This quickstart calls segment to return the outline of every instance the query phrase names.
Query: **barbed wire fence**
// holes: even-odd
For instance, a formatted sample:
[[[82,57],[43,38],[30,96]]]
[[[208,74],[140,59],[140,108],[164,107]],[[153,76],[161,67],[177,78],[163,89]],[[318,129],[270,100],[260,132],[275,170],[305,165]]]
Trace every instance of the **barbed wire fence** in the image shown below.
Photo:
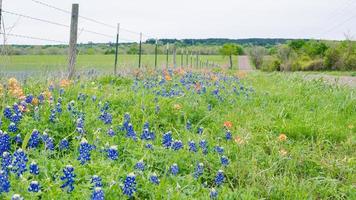
[[[9,37],[52,43],[59,45],[64,45],[69,47],[68,62],[68,69],[66,72],[69,78],[73,78],[77,57],[82,55],[77,43],[81,35],[85,33],[108,40],[110,45],[115,43],[115,59],[113,62],[113,73],[117,75],[117,70],[118,62],[122,62],[119,56],[119,47],[120,43],[135,44],[139,45],[138,56],[138,68],[142,68],[142,43],[144,43],[143,39],[149,40],[155,40],[155,54],[154,67],[157,68],[158,64],[158,50],[159,42],[158,38],[149,34],[128,29],[120,26],[120,23],[116,26],[79,14],[79,4],[73,4],[72,7],[78,6],[78,12],[73,14],[73,11],[66,10],[39,0],[28,0],[45,8],[71,16],[71,25],[64,24],[52,19],[37,17],[15,11],[4,9],[3,8],[2,0],[0,0],[0,33],[3,37],[3,42],[1,50],[1,54],[6,57],[9,56],[9,52],[7,48],[7,41]],[[70,32],[70,37],[72,41],[68,41],[47,37],[40,37],[35,35],[20,33],[13,33],[12,30],[18,25],[15,23],[10,27],[6,27],[3,15],[7,15],[17,17],[17,22],[21,19],[29,20],[48,25],[52,25]],[[217,64],[207,61],[206,62],[199,58],[199,52],[190,52],[186,49],[182,48],[180,52],[181,57],[180,65],[181,67],[185,66],[196,67],[210,66],[217,67]],[[164,66],[168,68],[172,64],[173,68],[178,66],[177,55],[177,47],[174,45],[167,45],[166,54],[167,59]],[[113,34],[108,34],[108,33],[90,29],[81,25],[78,21],[80,19],[83,21],[89,22],[98,26],[106,27]],[[139,38],[138,41],[122,37],[121,31]],[[77,24],[76,22],[73,26],[73,17],[76,17]],[[196,61],[194,62],[188,63],[189,58]],[[171,63],[169,58],[172,54],[173,58]],[[184,63],[184,55],[186,58],[186,63]],[[79,43],[79,47],[83,46]]]

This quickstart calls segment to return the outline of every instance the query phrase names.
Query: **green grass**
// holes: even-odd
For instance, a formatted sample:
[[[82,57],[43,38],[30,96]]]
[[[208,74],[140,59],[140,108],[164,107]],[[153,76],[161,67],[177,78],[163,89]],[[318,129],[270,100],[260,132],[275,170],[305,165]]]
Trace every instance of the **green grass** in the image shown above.
[[[171,82],[149,89],[143,87],[144,81],[138,81],[139,87],[132,91],[134,80],[130,77],[119,78],[103,77],[80,81],[66,90],[62,97],[64,110],[55,123],[48,122],[50,110],[54,105],[47,102],[39,107],[40,119],[35,121],[32,105],[19,126],[23,137],[29,136],[34,127],[42,132],[46,129],[50,136],[54,137],[57,143],[67,136],[71,141],[71,150],[67,152],[51,152],[44,150],[43,143],[40,148],[26,151],[31,161],[35,160],[40,166],[41,172],[39,176],[35,177],[26,172],[21,180],[10,174],[11,190],[9,194],[1,194],[3,199],[9,199],[13,193],[19,193],[27,199],[34,199],[40,196],[44,199],[89,199],[92,192],[90,181],[92,175],[96,174],[102,177],[106,199],[126,199],[119,186],[128,173],[135,171],[134,164],[142,158],[146,164],[146,170],[142,173],[136,172],[137,186],[136,199],[209,199],[209,189],[214,186],[219,194],[219,199],[355,199],[356,190],[354,185],[355,181],[356,107],[355,90],[346,88],[326,85],[320,81],[304,81],[300,75],[292,74],[288,76],[278,73],[267,73],[252,72],[239,83],[232,81],[224,82],[222,74],[219,85],[222,102],[211,93],[217,87],[209,81],[209,77],[194,75],[192,80],[202,82],[208,91],[205,95],[184,90],[186,94],[169,98],[154,95],[156,90],[175,88],[175,83],[180,87],[180,77],[174,76]],[[122,125],[124,113],[129,112],[136,132],[140,136],[144,122],[148,121],[157,138],[151,143],[155,146],[153,151],[145,149],[146,142],[139,140],[135,142],[131,139],[126,138],[124,132],[118,131],[116,137],[109,137],[106,132],[111,125],[106,125],[98,119],[101,107],[106,101],[110,103],[109,113],[113,115],[113,128]],[[79,141],[75,139],[75,118],[66,109],[68,102],[75,100],[75,109],[85,113],[85,122],[86,138],[90,144],[96,144],[98,149],[92,152],[92,160],[82,167],[77,160]],[[62,170],[66,164],[73,164],[76,174],[75,189],[71,194],[60,190]],[[162,134],[171,130],[174,138],[184,141],[184,149],[177,151],[163,149],[161,142]],[[24,91],[28,94],[37,94],[48,89],[48,83],[33,80],[24,85]],[[203,139],[208,140],[209,152],[206,156],[201,151],[194,153],[188,152],[188,141],[193,140],[197,143]],[[118,145],[120,160],[112,161],[99,151],[107,145]],[[225,140],[225,131],[223,125],[225,121],[230,121],[234,124],[231,129],[233,136],[241,138],[241,143]],[[224,155],[229,158],[230,164],[226,167],[221,166],[218,154],[213,151],[214,146],[224,146]],[[38,180],[42,186],[42,193],[32,194],[26,191],[31,180]],[[205,169],[203,176],[196,180],[192,175],[196,165],[200,162],[204,163]],[[214,183],[216,172],[223,168],[226,178],[224,184],[218,187]],[[158,173],[161,183],[157,186],[150,184],[148,178],[152,172]],[[178,163],[180,171],[178,176],[169,175],[167,171],[172,163]],[[12,105],[15,100],[7,96],[3,100],[1,111],[7,105]],[[193,131],[185,130],[188,119],[192,123]],[[87,95],[87,100],[81,101],[77,99],[79,93]],[[288,137],[286,141],[279,141],[278,137],[282,132]],[[56,102],[60,93],[57,86],[53,95]],[[205,127],[202,135],[196,134],[198,127]],[[3,131],[9,125],[8,120],[3,119]],[[156,105],[160,105],[160,113],[155,113]],[[239,95],[233,92],[233,86],[238,88]],[[180,110],[174,109],[175,104],[182,105]],[[90,100],[93,95],[97,96],[97,102]],[[209,103],[212,107],[211,111],[207,110]],[[225,76],[229,80],[234,80],[229,76]],[[117,183],[110,186],[113,181]]]
[[[356,76],[356,71],[323,71],[319,72],[317,71],[315,72],[304,72],[302,73],[311,74],[318,74],[325,75],[340,76],[352,76],[352,77]]]
[[[0,56],[0,69],[6,72],[11,71],[11,72],[30,71],[30,72],[37,71],[61,71],[66,70],[67,64],[67,57],[62,55],[27,55],[23,56]],[[79,55],[77,62],[77,69],[94,69],[106,71],[110,71],[113,70],[114,62],[114,55]],[[127,68],[138,67],[138,55],[119,55],[119,68]],[[207,60],[214,62],[222,66],[225,66],[229,64],[228,57],[224,57],[219,55],[203,55],[199,57],[205,64]],[[154,55],[142,55],[142,67],[154,67]],[[165,67],[166,63],[166,55],[158,55],[158,68]],[[177,54],[177,66],[181,66],[181,56]],[[173,62],[173,56],[169,56],[169,64],[172,68]],[[193,57],[193,65],[196,66],[196,57]],[[186,66],[186,57],[183,57],[184,66]],[[190,66],[191,62],[190,56],[188,59],[188,66]],[[237,67],[237,58],[235,58],[235,67]]]

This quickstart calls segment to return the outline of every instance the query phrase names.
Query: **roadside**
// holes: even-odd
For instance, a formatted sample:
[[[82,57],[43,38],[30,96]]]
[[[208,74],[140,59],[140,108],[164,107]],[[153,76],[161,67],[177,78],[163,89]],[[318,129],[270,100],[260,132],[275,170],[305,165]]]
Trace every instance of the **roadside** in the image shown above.
[[[238,56],[238,66],[240,71],[253,71],[254,69],[250,62],[249,57],[247,56]]]

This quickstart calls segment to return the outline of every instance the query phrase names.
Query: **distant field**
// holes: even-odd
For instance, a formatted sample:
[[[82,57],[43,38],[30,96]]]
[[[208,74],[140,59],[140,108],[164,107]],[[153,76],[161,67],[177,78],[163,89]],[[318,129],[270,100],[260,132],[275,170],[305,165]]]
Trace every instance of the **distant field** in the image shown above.
[[[63,55],[26,55],[24,56],[14,56],[0,57],[0,70],[6,72],[33,71],[60,71],[66,68],[67,64],[67,57]],[[77,68],[80,69],[92,69],[108,71],[113,69],[114,61],[114,55],[78,55]],[[119,55],[119,68],[134,67],[138,67],[138,55]],[[211,55],[209,56],[200,56],[200,58],[205,64],[208,59],[210,62],[214,62],[222,66],[228,65],[228,58],[218,55]],[[154,67],[154,55],[142,55],[142,67]],[[166,55],[158,55],[158,67],[162,67],[166,65]],[[181,66],[181,57],[179,54],[177,57],[177,66]],[[171,67],[173,64],[173,56],[169,56],[169,63]],[[195,65],[196,61],[196,57],[193,57],[193,64]],[[190,55],[188,59],[189,66],[191,62]],[[186,56],[183,60],[186,67]],[[237,65],[237,58],[235,58],[234,64]]]

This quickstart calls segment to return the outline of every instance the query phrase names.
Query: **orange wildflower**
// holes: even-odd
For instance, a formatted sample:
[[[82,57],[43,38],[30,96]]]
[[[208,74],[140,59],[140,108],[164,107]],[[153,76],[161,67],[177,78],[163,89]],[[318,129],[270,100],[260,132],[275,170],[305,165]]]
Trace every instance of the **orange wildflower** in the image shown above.
[[[174,106],[173,106],[175,110],[179,110],[183,108],[182,107],[180,104],[174,104]]]
[[[287,136],[286,135],[282,133],[282,134],[279,135],[278,140],[282,142],[286,141],[287,140]]]
[[[231,121],[225,121],[224,123],[224,127],[229,128],[231,128],[233,125]]]
[[[60,81],[60,86],[63,87],[67,87],[71,84],[70,80],[64,79]]]
[[[239,144],[240,145],[244,144],[245,143],[244,139],[238,136],[237,135],[234,139],[235,143]]]
[[[8,81],[10,95],[11,95],[20,99],[24,99],[25,97],[22,89],[19,82],[14,78],[10,78]]]
[[[200,83],[196,83],[195,85],[195,89],[196,91],[200,91],[201,89],[202,88]]]
[[[35,97],[33,98],[31,103],[36,106],[40,103],[39,102],[38,98]]]
[[[171,76],[167,74],[166,76],[165,74],[165,80],[170,81],[172,80]]]

